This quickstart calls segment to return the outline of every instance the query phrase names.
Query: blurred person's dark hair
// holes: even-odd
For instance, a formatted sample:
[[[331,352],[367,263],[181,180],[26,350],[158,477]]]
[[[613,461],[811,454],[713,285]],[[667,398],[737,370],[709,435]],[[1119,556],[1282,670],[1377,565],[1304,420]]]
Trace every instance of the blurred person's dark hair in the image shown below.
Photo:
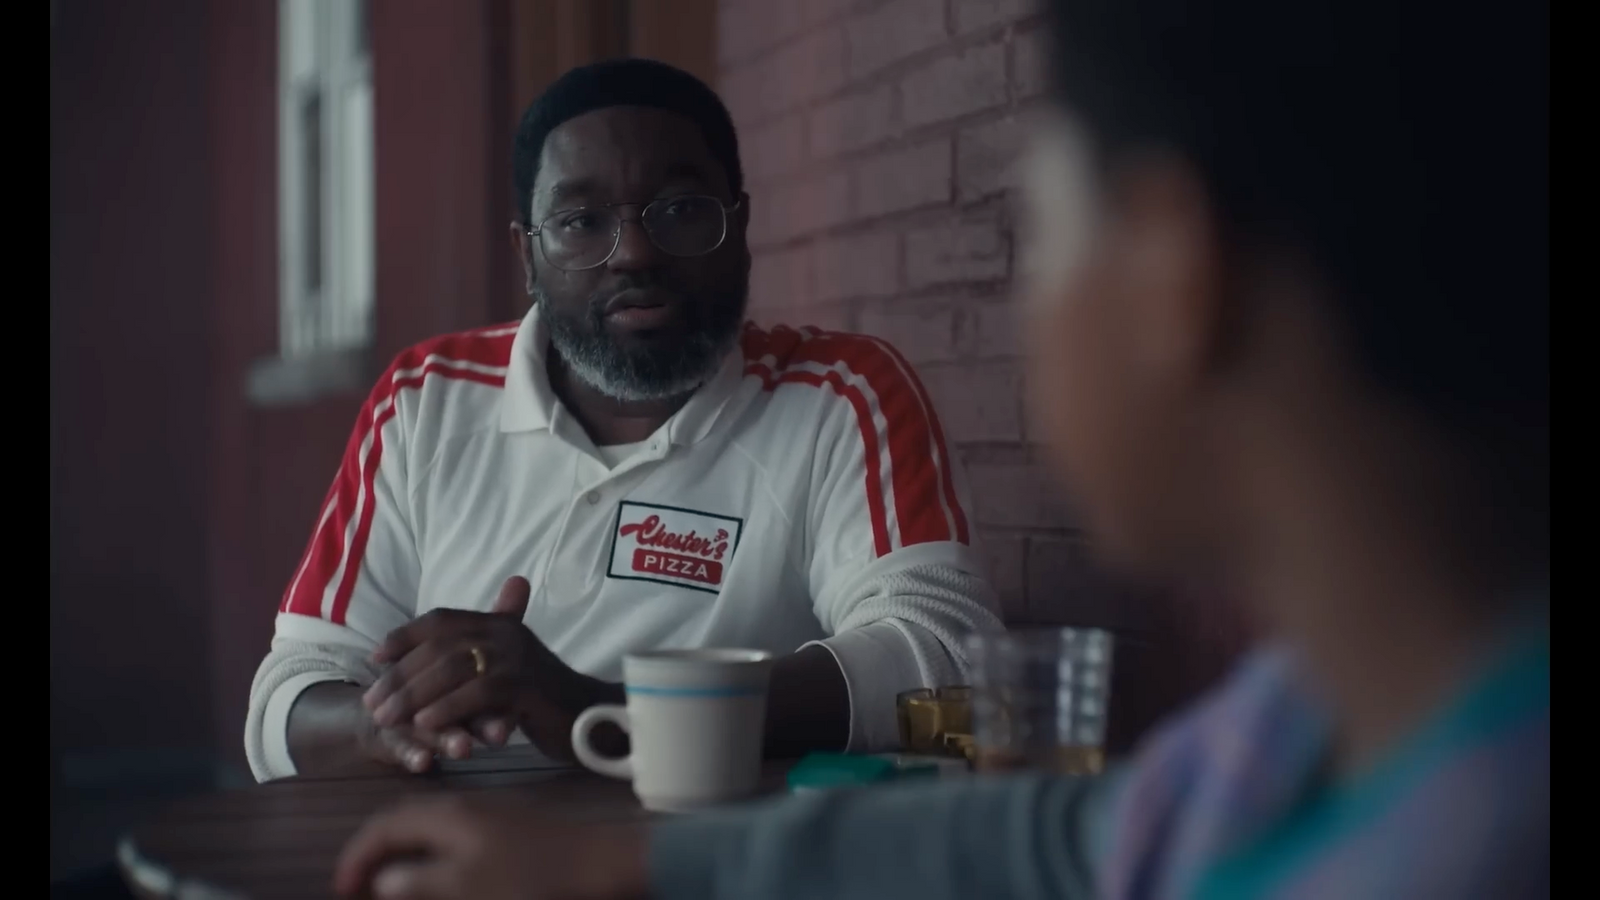
[[[1472,458],[1487,513],[1514,517],[1498,523],[1498,532],[1526,541],[1522,563],[1548,570],[1549,450],[1548,4],[1481,4],[1380,0],[1053,0],[1054,77],[1058,98],[1084,125],[1106,170],[1143,152],[1177,153],[1201,175],[1231,247],[1284,246],[1308,259],[1327,286],[1348,345],[1373,384],[1422,415]]]
[[[521,119],[513,143],[513,185],[516,207],[522,223],[529,224],[532,191],[538,172],[543,147],[548,134],[566,121],[595,110],[618,106],[638,106],[662,109],[682,115],[698,125],[711,156],[723,166],[734,199],[743,191],[742,172],[735,130],[728,112],[714,91],[694,75],[657,60],[623,57],[575,68],[562,75],[531,103]]]

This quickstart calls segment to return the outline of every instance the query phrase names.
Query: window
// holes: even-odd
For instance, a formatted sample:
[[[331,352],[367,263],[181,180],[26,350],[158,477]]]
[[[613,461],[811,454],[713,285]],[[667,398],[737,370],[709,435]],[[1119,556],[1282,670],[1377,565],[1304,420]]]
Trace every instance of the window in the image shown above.
[[[345,387],[339,371],[359,381],[367,377],[361,360],[372,343],[374,286],[373,95],[365,0],[279,0],[279,356],[252,371],[251,393],[264,400],[283,400]]]

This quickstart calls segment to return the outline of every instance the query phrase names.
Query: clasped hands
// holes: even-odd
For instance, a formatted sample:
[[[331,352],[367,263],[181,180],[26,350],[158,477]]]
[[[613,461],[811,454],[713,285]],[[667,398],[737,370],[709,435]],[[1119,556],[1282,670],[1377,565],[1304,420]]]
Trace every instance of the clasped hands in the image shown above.
[[[566,667],[523,623],[532,587],[520,576],[507,579],[489,613],[438,608],[391,632],[372,654],[372,661],[386,669],[360,699],[370,721],[362,743],[371,757],[421,773],[432,766],[436,754],[458,759],[469,756],[473,737],[490,746],[503,746],[517,727],[546,755],[571,760],[570,733],[573,720],[585,708],[608,698],[610,685]]]

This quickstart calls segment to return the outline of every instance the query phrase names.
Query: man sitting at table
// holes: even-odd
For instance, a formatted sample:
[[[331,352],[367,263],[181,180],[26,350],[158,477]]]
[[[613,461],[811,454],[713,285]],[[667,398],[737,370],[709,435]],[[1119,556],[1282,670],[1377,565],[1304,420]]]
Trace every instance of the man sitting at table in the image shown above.
[[[415,798],[374,818],[347,845],[334,882],[342,895],[391,900],[607,900],[1047,900],[1508,900],[1551,896],[1549,4],[1482,7],[1422,0],[1061,0],[1049,4],[1055,42],[1046,53],[1056,86],[1026,184],[1022,310],[1034,424],[1105,562],[1151,579],[1217,580],[1257,618],[1267,641],[1211,696],[1160,729],[1125,769],[1100,780],[1025,776],[810,793],[765,806],[599,826],[543,819],[548,812],[514,798]]]
[[[963,679],[962,635],[999,625],[973,548],[961,475],[925,391],[900,353],[876,338],[744,324],[750,256],[744,237],[749,214],[733,126],[717,95],[693,76],[656,61],[618,60],[569,71],[528,108],[515,138],[513,169],[519,217],[510,229],[535,303],[522,322],[429,340],[399,355],[364,405],[308,547],[281,603],[273,644],[252,685],[245,745],[258,779],[324,771],[371,759],[424,771],[438,755],[467,756],[474,737],[494,746],[523,734],[547,754],[566,756],[572,719],[590,704],[621,701],[620,662],[627,652],[666,647],[743,646],[781,653],[771,676],[768,751],[881,748],[895,743],[895,693]]]

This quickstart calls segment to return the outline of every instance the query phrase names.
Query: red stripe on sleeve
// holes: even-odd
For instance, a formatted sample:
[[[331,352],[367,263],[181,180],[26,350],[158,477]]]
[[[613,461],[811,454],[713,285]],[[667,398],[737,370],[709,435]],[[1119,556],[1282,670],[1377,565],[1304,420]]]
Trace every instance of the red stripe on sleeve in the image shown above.
[[[383,452],[382,427],[394,414],[394,401],[401,388],[419,388],[430,375],[503,387],[504,376],[458,368],[459,363],[503,369],[509,362],[513,333],[483,335],[481,331],[505,331],[505,326],[431,339],[400,354],[375,386],[358,415],[338,471],[319,513],[317,526],[279,607],[281,612],[321,617],[323,598],[342,561],[348,556],[331,612],[331,620],[342,625],[370,533],[374,509],[373,482]],[[347,534],[351,536],[349,547],[344,546]],[[371,442],[363,454],[370,434]]]
[[[364,501],[361,505],[356,530],[351,542],[348,561],[336,592],[331,613],[331,622],[343,625],[370,534],[376,506],[374,501],[374,482],[383,454],[382,428],[395,414],[394,399],[402,388],[420,388],[429,375],[474,382],[497,387],[503,387],[504,377],[460,369],[454,369],[436,363],[427,365],[419,375],[394,381],[393,394],[385,407],[378,410],[366,467],[362,473]]]
[[[746,368],[747,374],[756,374],[763,378],[764,389],[771,390],[781,383],[800,383],[820,387],[826,384],[852,404],[856,412],[865,454],[865,488],[875,552],[880,557],[890,552],[891,548],[887,524],[879,459],[878,438],[867,401],[859,389],[849,384],[836,372],[821,374],[791,371],[775,375],[769,367],[759,364],[751,364]]]
[[[941,423],[936,413],[931,398],[913,368],[893,344],[880,340],[875,343],[894,358],[926,410],[936,452],[941,463],[940,474],[943,491],[955,525],[957,543],[971,544],[967,519],[954,484],[953,471],[954,463],[948,450]]]
[[[792,367],[801,362],[834,370],[827,382],[853,403],[861,427],[868,470],[869,507],[880,510],[885,506],[879,461],[879,426],[864,395],[836,371],[838,366],[865,381],[876,399],[889,454],[894,507],[902,546],[953,539],[968,543],[967,522],[956,497],[943,435],[926,393],[912,369],[881,342],[861,336],[777,328],[769,333],[753,328],[746,331],[744,344],[750,372],[763,375],[769,389],[778,382],[802,381]],[[762,359],[771,357],[776,373]],[[887,552],[879,544],[878,555]],[[947,520],[945,506],[952,512]]]
[[[280,609],[285,612],[316,617],[322,616],[322,598],[344,555],[344,541],[359,496],[362,447],[373,426],[372,409],[376,401],[389,392],[387,377],[362,407],[329,493],[332,509],[327,515],[326,503],[319,513],[319,521],[300,568],[290,585]]]

